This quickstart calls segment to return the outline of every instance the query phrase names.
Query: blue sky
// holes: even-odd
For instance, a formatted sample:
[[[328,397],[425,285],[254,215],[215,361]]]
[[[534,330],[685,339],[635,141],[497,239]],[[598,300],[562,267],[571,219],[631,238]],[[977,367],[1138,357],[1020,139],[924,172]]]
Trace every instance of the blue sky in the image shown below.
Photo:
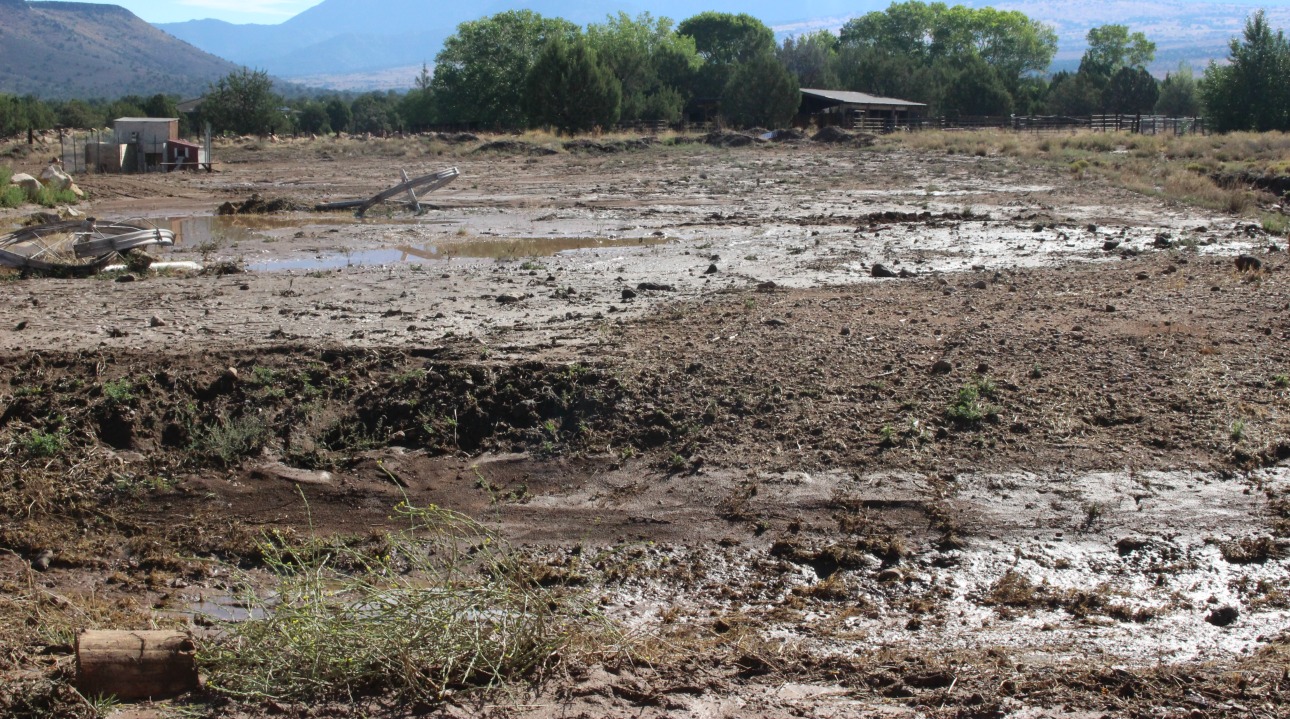
[[[317,4],[322,0],[106,0],[107,4],[115,4],[125,7],[144,20],[153,23],[177,22],[186,20],[212,18],[238,23],[278,24]]]

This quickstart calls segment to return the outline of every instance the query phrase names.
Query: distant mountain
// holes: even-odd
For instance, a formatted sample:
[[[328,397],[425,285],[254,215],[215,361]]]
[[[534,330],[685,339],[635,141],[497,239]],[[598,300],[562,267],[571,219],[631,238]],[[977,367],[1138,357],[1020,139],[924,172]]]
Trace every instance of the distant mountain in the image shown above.
[[[211,82],[237,69],[236,65],[167,35],[119,6],[68,2],[24,2],[20,0],[0,0],[0,93],[31,94],[50,99],[81,98],[114,98],[126,94],[150,95],[163,92],[185,95],[197,94]]]
[[[623,10],[633,16],[643,11],[680,21],[699,12],[694,4],[680,0],[594,2],[590,0],[538,0],[531,2],[496,0],[482,4],[432,2],[428,0],[327,0],[278,25],[239,25],[209,20],[162,24],[157,27],[198,47],[231,60],[289,78],[309,78],[371,72],[399,66],[432,65],[444,41],[460,23],[511,9],[531,9],[545,16],[561,17],[579,24],[603,21],[607,15]],[[702,8],[726,12],[750,12],[770,23],[793,20],[808,11],[818,17],[886,7],[880,0],[809,0],[805,3],[787,4],[769,14],[749,10],[747,0],[714,0]],[[415,73],[406,79],[410,87]]]
[[[382,77],[381,88],[390,86],[389,69],[433,65],[434,58],[458,24],[509,9],[525,8],[582,24],[597,22],[621,10],[633,16],[644,10],[680,21],[704,9],[752,14],[772,26],[780,37],[824,28],[835,30],[853,16],[887,7],[891,0],[808,0],[792,3],[772,3],[767,0],[717,0],[698,6],[682,0],[616,0],[607,4],[585,0],[539,0],[523,3],[507,0],[492,0],[483,4],[433,2],[429,0],[326,0],[279,25],[238,25],[210,20],[158,25],[163,30],[209,52],[279,76],[325,83],[329,87],[355,89],[371,78]],[[1057,28],[1060,46],[1053,68],[1075,67],[1085,47],[1084,37],[1089,27],[1119,22],[1146,33],[1159,46],[1154,70],[1162,74],[1183,60],[1197,66],[1226,56],[1228,39],[1238,34],[1253,5],[1195,0],[961,0],[969,5],[1016,9]],[[1290,29],[1290,7],[1285,0],[1268,0],[1264,4],[1275,27]],[[402,87],[410,87],[416,72],[408,73]]]

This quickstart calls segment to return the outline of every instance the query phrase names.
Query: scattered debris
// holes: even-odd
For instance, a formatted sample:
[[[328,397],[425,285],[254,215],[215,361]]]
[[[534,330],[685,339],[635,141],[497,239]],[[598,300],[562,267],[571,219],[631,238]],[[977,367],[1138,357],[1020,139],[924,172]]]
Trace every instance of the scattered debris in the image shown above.
[[[222,216],[260,214],[274,214],[282,212],[298,211],[306,209],[306,207],[290,200],[282,198],[278,198],[266,201],[257,192],[241,204],[235,204],[227,201],[218,208],[217,214]]]
[[[0,266],[58,275],[85,276],[99,272],[115,259],[147,246],[171,246],[174,242],[174,233],[168,230],[127,222],[100,224],[93,218],[55,222],[24,228],[0,237]]]

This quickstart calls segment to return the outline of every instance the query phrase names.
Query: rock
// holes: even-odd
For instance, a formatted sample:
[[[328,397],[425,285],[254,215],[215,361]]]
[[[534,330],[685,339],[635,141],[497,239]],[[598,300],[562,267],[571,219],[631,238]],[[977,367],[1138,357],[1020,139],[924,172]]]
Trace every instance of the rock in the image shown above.
[[[54,554],[51,550],[46,549],[41,551],[31,562],[33,568],[39,571],[47,571],[50,567]]]
[[[916,273],[904,268],[903,268],[898,272],[898,277],[904,279],[917,277]]]
[[[71,192],[79,199],[84,199],[86,193],[73,182],[68,185],[66,189]]]
[[[777,288],[777,284],[772,281],[766,281],[757,284],[756,289],[760,291],[771,291]]]
[[[21,331],[25,329],[29,324],[27,320],[24,320],[17,323],[15,327],[15,331]]]
[[[1153,246],[1160,249],[1167,249],[1173,246],[1173,243],[1168,234],[1163,234],[1157,235],[1153,243]]]
[[[898,582],[903,579],[903,575],[901,571],[893,568],[890,568],[880,571],[876,577],[879,582],[889,583],[887,582]]]
[[[706,271],[703,273],[706,275],[714,274],[718,272],[718,268],[716,264],[710,264]]]
[[[64,190],[73,184],[72,178],[60,168],[54,165],[50,165],[43,170],[39,178],[45,185],[56,190]]]
[[[1117,551],[1120,556],[1126,556],[1132,553],[1151,546],[1151,540],[1147,538],[1134,536],[1121,538],[1116,544]]]
[[[851,328],[849,326],[845,326],[841,328],[840,333],[841,336],[850,336],[852,332]]]
[[[122,283],[134,282],[138,279],[135,275],[128,273],[120,275],[116,278],[115,282]]]
[[[1227,605],[1211,609],[1206,618],[1207,623],[1220,627],[1226,627],[1236,622],[1239,617],[1239,609],[1233,606]]]
[[[1149,273],[1145,272],[1138,272],[1135,276],[1137,280],[1148,280],[1150,277]]]
[[[166,322],[159,317],[155,315],[150,318],[150,327],[162,327],[166,325]]]
[[[954,367],[948,360],[939,360],[932,365],[931,369],[931,373],[941,375],[950,373]]]
[[[676,288],[672,285],[652,282],[642,282],[637,285],[637,290],[648,291],[659,291],[674,292]]]
[[[107,329],[108,336],[114,338],[120,338],[125,337],[129,335],[129,333],[116,327]]]
[[[881,264],[874,264],[871,268],[871,276],[875,278],[897,278],[898,274]]]
[[[29,199],[34,199],[42,187],[40,181],[36,178],[28,174],[23,173],[13,174],[10,180],[10,184],[21,187],[26,192]]]
[[[988,289],[988,283],[984,280],[978,280],[970,285],[971,289],[982,290]]]
[[[636,291],[629,288],[624,288],[621,293],[622,299],[627,300],[635,298],[637,295]]]
[[[1105,240],[1102,246],[1104,251],[1113,251],[1120,246],[1121,242],[1118,240]]]
[[[500,304],[511,304],[520,302],[522,298],[508,294],[501,294],[496,297],[496,301]]]
[[[1257,271],[1262,269],[1262,262],[1254,256],[1243,254],[1234,259],[1235,265],[1238,271],[1244,272]]]
[[[770,326],[777,327],[783,326],[788,323],[784,320],[776,318],[772,318],[764,321],[763,324]]]

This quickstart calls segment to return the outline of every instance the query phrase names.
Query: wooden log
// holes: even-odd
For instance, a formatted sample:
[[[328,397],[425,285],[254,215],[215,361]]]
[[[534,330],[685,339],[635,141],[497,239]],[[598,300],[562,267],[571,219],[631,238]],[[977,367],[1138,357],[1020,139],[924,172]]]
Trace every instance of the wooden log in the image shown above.
[[[199,685],[195,656],[196,646],[192,638],[180,632],[168,631],[82,631],[76,639],[77,672],[77,688],[85,697],[113,696],[122,701],[169,698],[197,689]]]

